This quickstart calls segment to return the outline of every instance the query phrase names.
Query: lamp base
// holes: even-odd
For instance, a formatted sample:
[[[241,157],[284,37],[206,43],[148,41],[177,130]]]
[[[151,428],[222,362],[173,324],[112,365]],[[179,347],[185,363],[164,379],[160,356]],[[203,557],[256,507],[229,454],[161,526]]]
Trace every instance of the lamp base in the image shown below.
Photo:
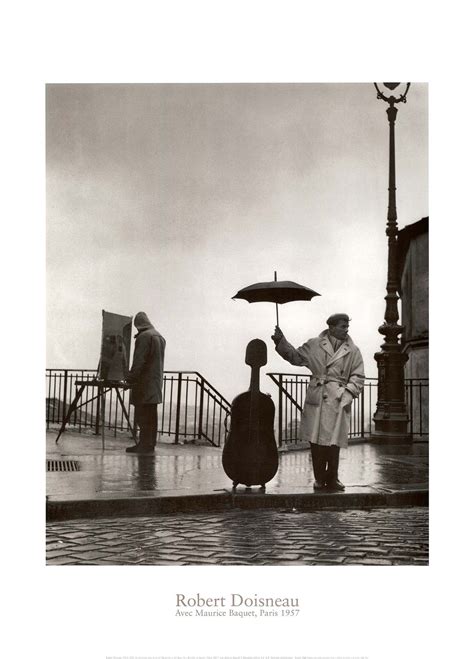
[[[369,437],[369,442],[380,445],[408,445],[413,443],[413,439],[412,436],[405,433],[383,432],[378,432],[374,431]]]

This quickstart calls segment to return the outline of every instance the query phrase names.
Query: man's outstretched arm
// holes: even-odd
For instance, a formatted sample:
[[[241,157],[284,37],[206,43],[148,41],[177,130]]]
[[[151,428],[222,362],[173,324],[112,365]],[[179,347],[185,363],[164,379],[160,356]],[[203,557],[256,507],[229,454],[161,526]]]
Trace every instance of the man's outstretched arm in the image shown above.
[[[280,328],[276,325],[274,335],[271,337],[275,344],[275,349],[281,357],[290,363],[297,366],[307,366],[308,364],[305,354],[305,345],[300,348],[296,349],[288,342]]]

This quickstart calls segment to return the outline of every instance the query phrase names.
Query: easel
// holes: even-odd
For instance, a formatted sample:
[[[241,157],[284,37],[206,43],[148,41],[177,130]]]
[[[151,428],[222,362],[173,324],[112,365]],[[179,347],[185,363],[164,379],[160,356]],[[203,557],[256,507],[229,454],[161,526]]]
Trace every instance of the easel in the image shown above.
[[[105,380],[93,379],[91,380],[76,380],[74,384],[78,387],[75,397],[71,403],[62,424],[56,439],[57,444],[59,439],[70,419],[74,411],[94,400],[98,399],[98,406],[97,415],[100,419],[102,443],[102,450],[105,450],[105,394],[112,390],[115,391],[128,425],[136,445],[138,443],[135,431],[130,421],[120,389],[129,389],[128,385],[122,382]],[[85,389],[91,387],[98,387],[98,393],[80,404],[78,404],[82,396]]]

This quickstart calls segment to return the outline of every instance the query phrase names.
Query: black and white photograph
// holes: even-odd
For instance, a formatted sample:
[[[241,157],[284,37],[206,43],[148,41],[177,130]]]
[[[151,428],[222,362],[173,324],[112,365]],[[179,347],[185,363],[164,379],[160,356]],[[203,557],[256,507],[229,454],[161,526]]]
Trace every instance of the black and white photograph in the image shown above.
[[[429,330],[428,307],[428,83],[360,83],[282,84],[49,84],[46,88],[47,316],[46,422],[47,454],[47,565],[428,565]],[[118,333],[123,324],[128,330],[128,342]],[[130,323],[133,316],[133,341],[130,348]]]

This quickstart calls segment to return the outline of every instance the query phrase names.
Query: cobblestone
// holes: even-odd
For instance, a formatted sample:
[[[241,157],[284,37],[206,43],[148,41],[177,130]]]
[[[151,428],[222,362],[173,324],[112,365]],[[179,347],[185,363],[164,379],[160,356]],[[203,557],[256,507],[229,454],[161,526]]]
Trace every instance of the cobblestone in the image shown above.
[[[234,510],[217,513],[195,513],[146,517],[130,517],[94,520],[76,520],[47,524],[46,561],[48,565],[311,565],[428,565],[428,508],[405,508],[339,511],[333,510],[304,512],[284,510]]]

